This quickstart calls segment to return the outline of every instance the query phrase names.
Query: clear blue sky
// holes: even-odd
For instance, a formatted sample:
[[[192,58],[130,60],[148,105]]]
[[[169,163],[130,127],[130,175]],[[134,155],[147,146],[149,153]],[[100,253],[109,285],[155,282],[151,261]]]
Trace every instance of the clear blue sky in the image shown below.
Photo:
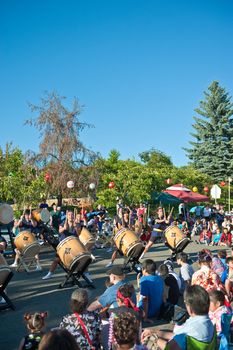
[[[114,148],[120,151],[122,159],[137,157],[138,153],[154,147],[171,156],[175,165],[185,165],[188,161],[182,148],[188,145],[193,119],[194,111],[208,86],[215,79],[233,95],[233,21],[233,1],[229,0],[110,0],[32,0],[0,0],[0,107],[1,131],[0,146],[4,147],[6,142],[11,141],[25,151],[29,149],[38,151],[39,139],[38,132],[32,128],[23,126],[24,121],[32,116],[28,107],[27,102],[38,104],[45,90],[50,91],[54,90],[68,98],[68,103],[75,96],[79,98],[81,104],[85,105],[81,120],[94,124],[96,128],[82,132],[81,137],[85,145],[107,157],[110,150]]]

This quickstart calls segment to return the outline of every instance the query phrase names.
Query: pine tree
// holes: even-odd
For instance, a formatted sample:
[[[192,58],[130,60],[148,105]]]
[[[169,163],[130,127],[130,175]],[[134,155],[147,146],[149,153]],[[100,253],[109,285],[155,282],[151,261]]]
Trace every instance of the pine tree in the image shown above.
[[[201,117],[194,116],[195,123],[191,126],[195,129],[195,132],[189,134],[196,140],[188,142],[192,145],[192,149],[185,149],[189,158],[193,163],[194,167],[198,170],[212,177],[217,182],[224,180],[233,175],[233,121],[232,117],[233,113],[233,105],[231,102],[231,98],[224,88],[221,87],[217,81],[213,81],[208,88],[208,92],[204,92],[205,97],[205,101],[200,101],[199,106],[195,111]]]

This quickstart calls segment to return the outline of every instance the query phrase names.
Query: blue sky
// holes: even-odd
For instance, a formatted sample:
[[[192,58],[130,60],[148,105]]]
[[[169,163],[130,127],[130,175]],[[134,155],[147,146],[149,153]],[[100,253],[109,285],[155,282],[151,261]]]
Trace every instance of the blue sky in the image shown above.
[[[37,152],[40,139],[38,132],[31,127],[23,125],[25,120],[33,116],[28,107],[28,102],[39,104],[44,92],[56,90],[60,95],[66,96],[68,105],[75,95],[84,107],[81,120],[95,125],[95,128],[87,130],[80,135],[85,145],[107,157],[110,150],[114,148],[120,152],[122,159],[137,158],[138,153],[154,148],[161,150],[171,157],[175,165],[185,165],[188,161],[182,148],[188,145],[195,108],[203,97],[203,92],[213,80],[217,80],[232,96],[233,92],[233,27],[232,23],[233,5],[232,0],[191,0],[187,1],[163,0],[47,0],[0,0],[0,107],[1,131],[0,146],[4,147],[7,142],[12,141],[14,146],[18,146],[24,151],[31,149]]]

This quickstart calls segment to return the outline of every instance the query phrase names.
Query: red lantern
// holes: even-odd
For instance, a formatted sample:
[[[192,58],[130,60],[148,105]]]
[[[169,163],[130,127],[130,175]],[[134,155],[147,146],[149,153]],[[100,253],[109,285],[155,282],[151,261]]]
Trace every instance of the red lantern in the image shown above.
[[[209,190],[209,189],[206,185],[203,190],[205,190],[203,191],[207,193]]]
[[[221,187],[223,187],[227,184],[223,181],[221,181],[220,184]]]
[[[171,184],[172,181],[169,177],[167,180],[166,178],[166,183],[169,184]]]
[[[108,187],[111,189],[115,187],[115,184],[112,180],[110,183],[109,181]]]
[[[46,173],[44,177],[45,182],[50,182],[52,178],[51,174],[50,173]]]

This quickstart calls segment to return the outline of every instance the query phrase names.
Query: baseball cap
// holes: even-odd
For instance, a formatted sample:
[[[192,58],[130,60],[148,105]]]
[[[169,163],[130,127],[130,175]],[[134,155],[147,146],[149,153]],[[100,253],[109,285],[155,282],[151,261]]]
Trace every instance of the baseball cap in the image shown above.
[[[122,276],[124,275],[124,271],[122,267],[119,266],[115,266],[107,272],[108,275],[112,274],[118,276]]]

